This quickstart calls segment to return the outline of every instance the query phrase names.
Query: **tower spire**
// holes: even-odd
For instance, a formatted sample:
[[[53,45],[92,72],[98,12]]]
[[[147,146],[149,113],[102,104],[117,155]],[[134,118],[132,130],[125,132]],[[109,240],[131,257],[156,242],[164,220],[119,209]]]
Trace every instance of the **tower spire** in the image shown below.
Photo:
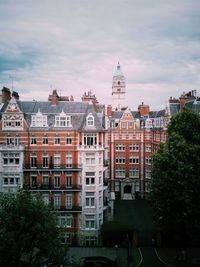
[[[126,106],[125,103],[126,88],[125,82],[125,78],[121,70],[121,67],[119,62],[118,61],[117,67],[114,73],[113,79],[112,90],[112,103],[113,109],[120,109]]]

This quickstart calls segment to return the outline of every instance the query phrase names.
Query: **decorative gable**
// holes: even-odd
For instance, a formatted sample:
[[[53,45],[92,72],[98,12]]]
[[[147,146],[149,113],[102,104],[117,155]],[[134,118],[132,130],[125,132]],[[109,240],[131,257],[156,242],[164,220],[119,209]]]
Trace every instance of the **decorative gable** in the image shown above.
[[[31,127],[48,127],[47,120],[47,115],[43,115],[40,111],[39,109],[38,112],[34,115],[31,116]]]
[[[121,116],[121,120],[134,120],[133,116],[130,109],[127,108],[123,113],[122,118]]]
[[[21,112],[18,106],[15,98],[13,96],[9,102],[7,107],[5,113],[20,113]]]
[[[67,115],[66,114],[62,109],[62,112],[58,115],[55,116],[55,127],[72,127],[71,120],[71,116]]]
[[[120,121],[121,129],[135,129],[135,119],[134,119],[130,109],[127,108],[123,113],[121,118]]]
[[[2,115],[2,130],[12,130],[16,131],[19,130],[23,130],[23,124],[24,116],[19,107],[17,103],[15,98],[11,98],[5,111]]]

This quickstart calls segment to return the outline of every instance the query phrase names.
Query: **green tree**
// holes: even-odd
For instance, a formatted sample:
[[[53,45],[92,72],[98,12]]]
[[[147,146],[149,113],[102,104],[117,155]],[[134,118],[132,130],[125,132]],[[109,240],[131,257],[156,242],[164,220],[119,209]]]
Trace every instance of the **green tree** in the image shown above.
[[[172,118],[168,130],[168,140],[154,156],[153,161],[152,180],[150,192],[150,198],[153,208],[155,220],[161,228],[164,234],[169,237],[171,241],[188,244],[196,239],[197,241],[200,236],[200,154],[200,115],[188,109],[185,109]]]
[[[18,267],[19,266],[41,266],[42,263],[49,260],[53,263],[53,266],[59,266],[64,260],[66,253],[66,249],[61,243],[59,230],[56,225],[56,218],[50,207],[44,203],[42,197],[38,194],[33,196],[28,192],[20,192],[15,195],[7,194],[1,194],[0,197],[0,266],[5,267],[14,266]]]

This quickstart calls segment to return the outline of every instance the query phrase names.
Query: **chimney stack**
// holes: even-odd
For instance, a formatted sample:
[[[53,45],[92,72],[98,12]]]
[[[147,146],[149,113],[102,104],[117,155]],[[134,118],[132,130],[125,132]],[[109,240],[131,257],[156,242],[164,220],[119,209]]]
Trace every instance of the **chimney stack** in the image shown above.
[[[112,105],[108,105],[106,109],[106,115],[109,117],[113,116],[112,115]]]
[[[12,97],[13,97],[17,100],[19,100],[19,96],[18,92],[13,91],[12,93]]]
[[[89,90],[86,94],[86,91],[82,97],[82,102],[88,102],[88,103],[92,102],[92,103],[95,108],[97,103],[98,104],[97,98],[96,98],[95,94],[92,95],[91,89],[90,92]]]
[[[52,95],[49,95],[49,96],[48,100],[51,101],[51,105],[56,106],[58,103],[59,97],[56,90],[53,90]]]
[[[148,116],[149,116],[149,114],[150,110],[149,105],[145,105],[142,101],[142,105],[141,103],[138,107],[138,112],[139,112],[141,117]]]
[[[6,103],[9,99],[10,101],[11,95],[11,93],[9,88],[5,87],[3,87],[2,92],[2,103]]]

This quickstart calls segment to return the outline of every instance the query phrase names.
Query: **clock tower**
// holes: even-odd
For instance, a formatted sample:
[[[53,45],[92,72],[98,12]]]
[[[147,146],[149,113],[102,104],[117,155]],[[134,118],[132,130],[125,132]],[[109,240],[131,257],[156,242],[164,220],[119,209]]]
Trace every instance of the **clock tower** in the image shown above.
[[[126,106],[126,93],[125,78],[121,70],[121,67],[119,63],[118,64],[116,70],[113,77],[112,90],[112,106],[113,110],[120,110],[124,107]]]

